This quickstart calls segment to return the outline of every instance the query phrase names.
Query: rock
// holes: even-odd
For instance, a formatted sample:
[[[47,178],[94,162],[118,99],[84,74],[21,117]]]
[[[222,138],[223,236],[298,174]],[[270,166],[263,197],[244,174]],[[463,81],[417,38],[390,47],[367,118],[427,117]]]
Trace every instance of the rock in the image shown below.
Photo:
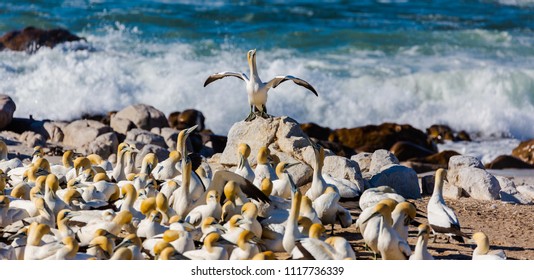
[[[351,160],[357,162],[361,172],[364,173],[369,173],[370,169],[371,161],[373,153],[362,152],[351,157]]]
[[[446,125],[433,125],[426,129],[427,134],[430,138],[437,143],[444,143],[444,140],[449,140],[451,141],[455,139],[453,130],[448,126]]]
[[[75,150],[81,153],[86,155],[93,154],[98,154],[103,158],[107,158],[111,155],[117,152],[119,142],[117,136],[115,132],[108,132],[100,135],[92,141],[80,148]]]
[[[302,163],[292,167],[287,170],[288,174],[290,175],[297,186],[301,186],[306,184],[312,181],[313,169],[305,163],[298,161],[291,157],[287,154],[280,152],[275,149],[271,149],[273,154],[279,157],[280,161],[291,163],[297,162]]]
[[[456,200],[461,199],[459,198],[463,196],[463,191],[462,189],[450,184],[446,183],[445,183],[443,187],[442,194],[444,198],[452,199]]]
[[[0,94],[0,129],[3,129],[9,125],[13,119],[13,115],[16,109],[16,106],[14,102],[10,96],[2,94]]]
[[[485,170],[470,166],[465,166],[455,170],[455,173],[449,172],[447,177],[450,184],[462,189],[471,197],[475,199],[486,200],[492,200],[499,199],[500,185],[496,178]]]
[[[112,128],[96,121],[90,120],[77,120],[67,125],[63,131],[64,135],[63,143],[66,145],[78,148],[87,145],[95,140],[99,136],[105,133],[112,132]]]
[[[410,142],[404,141],[399,141],[394,144],[390,149],[390,150],[396,157],[399,161],[406,161],[413,158],[417,158],[430,156],[436,153],[423,147],[422,147]]]
[[[500,155],[491,162],[484,166],[488,169],[534,169],[534,165],[527,163],[516,157],[507,155]]]
[[[381,167],[383,168],[380,171],[371,177],[369,181],[370,185],[374,187],[383,186],[388,186],[392,188],[399,194],[408,199],[416,199],[421,198],[421,191],[420,189],[417,175],[414,170],[398,164],[392,164]]]
[[[515,148],[513,149],[512,154],[514,156],[530,164],[534,164],[534,139],[530,139],[522,142]]]
[[[9,32],[0,37],[0,50],[7,48],[14,51],[26,51],[30,53],[37,51],[40,47],[44,46],[52,48],[61,43],[83,40],[86,40],[71,33],[67,30],[61,28],[46,30],[41,29],[29,26],[22,30],[18,30]]]
[[[323,174],[328,174],[335,178],[348,180],[356,184],[358,193],[360,194],[365,190],[365,184],[361,174],[360,168],[357,162],[346,158],[335,155],[330,155],[325,157],[324,162],[323,170]],[[348,197],[343,195],[342,195],[342,197]]]
[[[474,157],[461,155],[457,155],[459,156],[454,156],[450,157],[449,162],[449,170],[458,169],[465,167],[472,167],[482,169],[484,169],[484,167],[480,160]]]
[[[119,133],[126,134],[129,129],[128,129],[131,125],[123,120],[127,120],[131,122],[137,128],[143,129],[149,131],[155,127],[167,127],[168,125],[167,119],[163,113],[152,106],[143,104],[135,104],[137,105],[132,105],[125,108],[113,115],[110,122],[113,129]]]
[[[525,196],[518,191],[513,181],[503,176],[495,176],[499,183],[501,189],[500,192],[501,201],[506,202],[522,204],[532,204],[532,198]]]
[[[181,112],[175,111],[177,112],[173,112],[169,115],[168,120],[169,127],[173,128],[174,129],[178,129],[179,121],[179,116]]]
[[[42,147],[46,146],[46,141],[43,136],[32,131],[25,131],[20,135],[19,140],[20,141],[25,143],[29,147],[42,146]]]
[[[239,160],[238,155],[238,144],[245,143],[249,145],[252,150],[248,159],[251,166],[256,165],[256,158],[260,147],[268,146],[274,142],[277,130],[280,123],[280,118],[265,119],[261,118],[258,118],[250,122],[241,121],[234,124],[230,129],[228,133],[228,142],[221,156],[219,163],[225,165],[237,165]]]
[[[163,137],[145,130],[136,128],[127,132],[126,137],[127,140],[135,141],[140,142],[144,144],[150,144],[159,146],[163,148],[167,148],[167,145]]]
[[[143,158],[149,153],[154,153],[160,163],[169,157],[169,151],[166,149],[160,146],[151,144],[146,144],[141,148],[139,153],[136,157],[136,166],[140,167],[142,163]]]
[[[440,168],[447,169],[449,160],[452,156],[461,155],[455,151],[447,150],[425,157],[419,158],[412,158],[407,161],[402,163],[404,165],[413,169],[418,173],[422,173],[436,170]]]
[[[205,130],[199,133],[202,138],[202,140],[203,144],[212,148],[214,153],[222,153],[224,150],[226,146],[228,139],[226,136],[222,136],[213,134],[210,130]]]
[[[205,124],[204,126],[205,118],[202,112],[194,109],[187,109],[180,113],[176,121],[173,120],[173,124],[176,129],[181,130],[189,128],[195,125],[198,125],[196,131],[201,131],[205,129]]]
[[[327,127],[323,127],[318,125],[314,123],[304,123],[306,124],[301,124],[300,126],[303,132],[309,136],[309,137],[324,141],[328,141],[330,133],[332,133],[331,129]]]
[[[64,128],[68,125],[67,123],[59,122],[44,122],[43,127],[46,131],[49,139],[54,142],[62,142],[64,138],[63,128]]]
[[[249,159],[251,166],[255,165],[258,151],[260,147],[267,146],[273,154],[279,152],[285,154],[294,160],[302,162],[311,167],[315,165],[315,157],[313,149],[310,144],[307,136],[301,129],[299,123],[288,117],[274,117],[276,118],[266,119],[258,118],[251,122],[246,122],[242,121],[234,124],[228,134],[228,140],[225,148],[220,158],[220,164],[227,165],[237,165],[239,159],[237,151],[239,143],[247,143],[251,148],[251,152]],[[347,159],[341,161],[333,158],[329,160],[325,159],[325,165],[322,172],[332,172],[334,176],[340,175],[356,184],[362,183],[360,174],[349,174],[352,172],[360,172],[356,162],[349,163]],[[343,168],[339,170],[334,170],[334,168]],[[328,162],[332,159],[332,163]]]
[[[528,185],[522,185],[516,187],[517,191],[523,196],[529,199],[530,199],[531,202],[534,201],[534,186]]]
[[[365,210],[367,208],[375,206],[379,202],[384,199],[393,199],[399,203],[404,202],[405,198],[400,195],[396,193],[394,189],[388,186],[379,186],[373,187],[365,190],[362,194],[359,199],[358,204],[361,210]]]
[[[129,120],[128,119],[124,119],[111,117],[110,121],[110,125],[116,133],[124,134],[124,135],[130,130],[136,128],[135,124]]]
[[[372,175],[378,173],[385,166],[387,166],[393,164],[399,164],[399,160],[396,158],[394,154],[387,150],[381,149],[376,151],[372,154],[371,158],[371,162],[369,168],[369,173]]]
[[[384,123],[378,126],[372,125],[348,129],[344,128],[334,130],[330,135],[328,140],[332,142],[338,142],[359,152],[363,151],[368,152],[372,152],[379,149],[384,149],[389,150],[397,141],[407,141],[432,151],[437,152],[436,146],[430,141],[425,133],[408,125],[401,125],[393,123]]]
[[[154,128],[150,131],[153,133],[159,134],[164,140],[168,148],[172,151],[172,150],[176,150],[177,144],[177,139],[179,131],[173,128],[165,127],[163,128]]]

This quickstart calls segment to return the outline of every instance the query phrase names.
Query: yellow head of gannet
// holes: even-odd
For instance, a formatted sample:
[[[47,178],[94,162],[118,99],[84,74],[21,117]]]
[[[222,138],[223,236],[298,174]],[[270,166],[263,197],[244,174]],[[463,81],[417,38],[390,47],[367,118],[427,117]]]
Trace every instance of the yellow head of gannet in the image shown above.
[[[111,260],[132,260],[133,258],[133,253],[131,249],[123,247],[121,247],[116,250],[110,259]]]
[[[261,182],[261,191],[267,196],[269,196],[272,192],[273,188],[273,184],[271,180],[268,178],[264,178]]]
[[[206,203],[209,203],[210,201],[214,201],[218,203],[220,202],[220,196],[218,192],[219,191],[213,190],[209,190],[206,197]]]
[[[298,226],[302,228],[301,231],[301,233],[305,236],[309,236],[309,231],[310,229],[313,224],[312,220],[307,217],[301,216],[299,216],[298,219]]]
[[[490,251],[489,238],[485,233],[481,232],[477,232],[473,234],[472,239],[476,244],[477,246],[473,252],[472,259],[475,260],[505,260],[506,256],[503,250],[496,250]]]
[[[5,142],[1,140],[0,141],[0,160],[8,160],[8,148]]]
[[[237,191],[237,187],[235,182],[233,181],[228,181],[225,185],[223,189],[223,192],[225,196],[227,201],[235,202]]]
[[[91,164],[90,160],[85,157],[79,157],[75,159],[74,158],[73,165],[76,172],[76,176],[80,175],[80,171],[81,172],[84,170],[89,169],[91,168]]]
[[[65,259],[73,259],[75,258],[77,253],[78,253],[79,248],[79,244],[77,240],[74,237],[70,236],[65,236],[61,241],[61,242],[65,247],[67,250],[66,256],[65,254],[63,257]]]
[[[147,154],[146,154],[142,161],[142,166],[140,172],[140,173],[149,174],[150,174],[155,167],[158,163],[159,162],[158,159],[154,153],[149,153]]]
[[[270,162],[270,152],[268,148],[264,146],[258,150],[257,160],[258,164],[266,164]]]
[[[253,260],[274,260],[276,259],[274,253],[271,251],[264,251],[266,252],[261,252],[255,255],[252,259]]]
[[[59,188],[59,181],[56,175],[52,174],[49,174],[46,178],[45,184],[45,188],[47,185],[50,189],[52,191],[55,193]]]
[[[74,152],[71,150],[67,150],[63,153],[62,158],[62,163],[64,167],[68,168],[72,168],[74,163]]]
[[[324,226],[321,224],[314,223],[316,224],[312,224],[309,230],[309,236],[310,238],[319,239],[323,234],[326,230]]]
[[[155,257],[155,259],[159,259],[161,254],[165,248],[172,248],[174,249],[172,245],[169,242],[161,240],[162,241],[159,241],[155,244],[153,249]]]
[[[248,202],[244,204],[241,209],[241,215],[246,218],[251,219],[256,219],[258,214],[258,210],[257,206],[253,203],[252,202]]]
[[[251,149],[249,145],[245,143],[240,143],[238,147],[238,152],[240,156],[244,159],[247,159],[249,156],[251,152]]]
[[[186,149],[187,147],[186,142],[187,138],[189,135],[190,134],[197,129],[198,125],[196,125],[194,126],[180,131],[177,138],[177,146],[176,150],[180,152],[184,158],[187,154],[187,150]]]
[[[207,234],[210,231],[215,231],[219,230],[222,233],[224,233],[228,230],[219,224],[215,218],[210,216],[204,219],[201,224],[201,229],[203,233],[203,234]],[[234,225],[236,221],[237,220],[233,220]],[[234,215],[237,216],[239,215]]]
[[[143,215],[148,216],[152,211],[156,209],[156,198],[154,197],[150,197],[146,199],[145,199],[141,202],[140,209],[140,211]]]
[[[43,148],[40,146],[35,146],[32,155],[32,162],[34,162],[39,158],[43,158],[45,154]]]
[[[429,235],[431,230],[428,224],[424,223],[423,223],[418,226],[418,233],[417,235],[418,239],[415,248],[414,253],[408,258],[411,260],[433,260],[434,258],[428,251],[427,247]]]
[[[44,235],[50,233],[50,228],[49,226],[45,224],[40,224],[35,222],[30,225],[30,226],[28,230],[28,235],[27,244],[30,245],[35,246],[39,246],[42,238]]]
[[[110,181],[108,176],[104,173],[99,173],[95,174],[93,178],[93,182],[97,182],[104,181],[108,182]]]
[[[214,252],[213,251],[214,243],[216,243],[220,238],[220,234],[216,232],[210,232],[212,233],[208,233],[204,239],[203,245],[203,249],[210,253]]]

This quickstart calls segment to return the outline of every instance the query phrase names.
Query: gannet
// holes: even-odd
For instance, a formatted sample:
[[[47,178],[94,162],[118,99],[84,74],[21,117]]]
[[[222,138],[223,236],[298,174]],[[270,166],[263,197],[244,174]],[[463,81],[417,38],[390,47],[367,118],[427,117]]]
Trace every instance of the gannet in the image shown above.
[[[156,259],[161,260],[188,260],[190,259],[184,256],[184,255],[180,253],[172,247],[166,247],[159,253],[159,257]]]
[[[258,215],[258,210],[257,206],[253,203],[251,202],[247,202],[242,206],[241,211],[241,216],[243,216],[243,222],[240,226],[245,229],[251,231],[256,237],[261,238],[262,236],[262,226],[257,219]]]
[[[257,164],[254,171],[255,176],[253,184],[258,187],[260,186],[261,182],[264,178],[268,178],[272,181],[279,179],[275,171],[269,162],[270,160],[270,150],[266,147],[261,147],[258,152],[257,159]]]
[[[52,174],[56,175],[60,181],[65,182],[66,182],[66,175],[73,167],[74,169],[74,152],[71,150],[67,150],[63,153],[62,158],[62,162],[61,164],[51,165],[51,170]]]
[[[117,182],[122,181],[120,180],[125,180],[127,174],[126,174],[124,169],[125,165],[125,153],[131,150],[130,146],[126,143],[121,143],[118,145],[117,158],[116,164],[113,169],[112,174],[113,179]]]
[[[190,190],[192,166],[191,160],[186,156],[182,158],[182,182],[181,187],[177,188],[172,194],[170,198],[172,202],[172,207],[176,214],[182,218],[186,217],[189,212],[190,211],[194,201],[193,200]]]
[[[186,216],[185,221],[195,226],[199,225],[202,221],[204,219],[208,217],[221,217],[222,210],[220,203],[220,194],[216,191],[212,190],[208,191],[206,199],[206,204],[197,206],[190,211]]]
[[[272,181],[273,187],[271,195],[280,197],[285,199],[289,199],[291,195],[291,188],[288,177],[287,169],[300,163],[292,163],[280,162],[276,167],[276,172],[278,179]]]
[[[475,242],[477,246],[473,251],[472,260],[506,260],[506,256],[503,250],[499,249],[500,250],[495,250],[489,251],[490,248],[489,243],[489,239],[485,233],[481,232],[477,232],[471,237]]]
[[[96,231],[100,229],[103,229],[110,233],[114,235],[118,235],[124,225],[129,224],[132,220],[132,214],[128,211],[123,211],[116,214],[114,218],[110,221],[104,220],[99,220],[89,224],[83,227],[76,233],[80,241],[80,246],[86,246],[93,238]]]
[[[42,146],[35,146],[34,148],[34,152],[32,154],[32,163],[36,163],[37,160],[44,157],[45,153],[44,152],[44,148],[43,150]]]
[[[289,214],[289,216],[286,223],[285,228],[283,235],[282,244],[284,249],[287,253],[291,253],[295,247],[295,243],[298,238],[302,237],[299,231],[298,226],[298,219],[300,210],[300,206],[302,198],[302,193],[301,195],[300,190],[295,187],[292,193],[292,205]]]
[[[0,196],[0,227],[3,228],[15,222],[29,217],[30,216],[28,212],[24,209],[12,208],[10,210],[10,200],[7,196],[1,195]]]
[[[217,232],[212,232],[207,235],[204,239],[204,243],[201,249],[184,252],[184,256],[189,258],[193,260],[228,260],[228,253],[225,248],[214,245],[219,240],[220,236]]]
[[[320,260],[333,260],[335,253],[333,248],[328,244],[320,239],[321,235],[325,232],[325,228],[320,224],[313,224],[310,228],[309,233],[309,237],[300,239],[296,241],[295,246],[291,253],[292,259]]]
[[[180,173],[176,166],[181,158],[181,153],[177,151],[171,151],[168,158],[157,164],[154,168],[151,173],[156,180],[167,180],[175,177],[179,175]]]
[[[138,234],[132,233],[126,236],[121,243],[120,243],[116,246],[116,250],[117,250],[124,247],[129,249],[132,253],[132,258],[130,259],[137,260],[143,260],[146,258],[145,257],[141,251],[142,246],[141,239],[136,235]]]
[[[364,191],[360,197],[359,202],[359,206],[362,211],[368,208],[372,208],[379,202],[384,199],[389,198],[393,199],[399,203],[405,201],[405,198],[400,195],[396,193],[394,189],[388,186],[380,186],[378,187],[370,188]]]
[[[401,202],[395,207],[392,213],[393,224],[393,228],[397,231],[402,239],[407,240],[408,238],[409,225],[414,219],[416,215],[416,208],[412,203],[408,202]]]
[[[392,226],[391,210],[390,207],[382,203],[378,203],[374,208],[374,213],[371,217],[378,215],[381,217],[380,224],[380,231],[378,237],[378,242],[377,246],[383,260],[404,260],[408,259],[412,252],[406,240],[402,239],[397,232]]]
[[[229,72],[227,71],[214,74],[208,77],[204,84],[204,87],[212,82],[222,78],[231,76],[239,78],[246,82],[246,89],[250,106],[250,114],[244,121],[250,121],[255,119],[258,114],[263,118],[268,118],[266,105],[267,99],[267,92],[272,88],[276,88],[280,83],[291,80],[298,85],[304,87],[312,92],[317,96],[318,96],[316,91],[308,82],[290,75],[282,76],[277,76],[266,83],[263,83],[258,75],[256,64],[256,50],[250,50],[247,54],[247,58],[250,70],[250,80],[245,73]]]
[[[150,153],[146,154],[142,161],[142,163],[141,168],[139,173],[142,174],[151,174],[152,170],[156,167],[159,162],[158,163],[158,159],[154,153]]]
[[[340,195],[330,186],[328,186],[323,194],[316,198],[312,203],[313,207],[316,212],[318,217],[324,225],[330,224],[332,227],[331,229],[332,235],[334,230],[334,224],[338,223],[344,228],[349,227],[352,223],[352,219],[349,211],[343,207],[339,203]]]
[[[313,166],[313,172],[312,183],[309,189],[306,193],[306,196],[310,198],[313,201],[324,193],[327,187],[329,186],[333,187],[335,191],[339,193],[336,186],[326,183],[322,174],[322,170],[324,163],[324,148],[318,147],[310,141],[309,142],[311,143],[314,150],[315,158],[315,166]]]
[[[1,140],[0,141],[0,170],[1,170],[5,173],[6,173],[15,168],[22,167],[23,167],[22,161],[18,158],[8,159],[8,148],[5,142]]]
[[[195,248],[194,242],[190,233],[186,231],[182,230],[168,230],[163,233],[162,239],[172,245],[177,252],[182,253],[196,249]]]
[[[117,238],[117,236],[103,229],[97,229],[94,233],[93,237],[88,245],[87,254],[88,254],[94,257],[98,260],[105,260],[109,259],[112,255],[115,248],[115,241]]]
[[[78,241],[74,238],[70,236],[65,236],[60,241],[61,248],[57,250],[55,254],[47,259],[60,260],[86,260],[92,257],[91,255],[83,253],[78,253],[79,247]]]
[[[263,251],[265,252],[261,252],[252,257],[252,260],[274,260],[276,259],[274,253],[275,252],[269,251]]]
[[[252,169],[249,164],[248,159],[249,156],[251,151],[250,146],[245,143],[241,143],[238,148],[239,160],[239,162],[234,172],[240,175],[246,179],[252,182],[254,181],[255,175],[254,171]]]
[[[300,215],[308,218],[313,223],[317,223],[322,224],[321,220],[319,218],[317,212],[314,208],[311,199],[304,195],[302,198],[302,201],[300,205]]]
[[[111,260],[132,260],[133,258],[133,253],[129,248],[121,247],[123,248],[118,248],[113,254],[110,259]]]
[[[376,214],[375,207],[380,204],[385,205],[391,209],[394,209],[397,204],[396,200],[390,199],[383,199],[374,207],[363,210],[355,224],[361,233],[365,243],[374,253],[374,258],[376,259],[379,252],[378,245],[378,240],[380,232],[381,221],[381,217]]]
[[[355,253],[350,244],[345,238],[336,236],[326,238],[325,243],[329,244],[333,248],[335,253],[334,255],[334,259],[337,260],[343,260],[350,259],[355,261],[356,257]]]
[[[461,232],[460,225],[458,218],[454,211],[446,205],[442,194],[444,181],[445,181],[447,174],[446,169],[437,169],[435,176],[435,183],[432,195],[427,205],[427,216],[429,224],[434,234],[434,240],[435,242],[436,233],[441,233],[449,236],[460,242],[464,243],[463,237],[465,234]]]
[[[44,235],[50,233],[50,228],[48,225],[35,222],[31,224],[28,230],[28,237],[26,246],[24,254],[24,260],[40,260],[45,259],[55,254],[56,251],[61,248],[61,244],[57,242],[53,242],[45,244],[41,242]]]
[[[156,210],[152,210],[148,217],[140,222],[137,231],[138,236],[142,238],[151,238],[159,234],[163,234],[169,228],[161,224],[162,214]]]
[[[62,240],[66,237],[75,237],[75,233],[73,229],[70,227],[69,222],[72,217],[79,215],[79,213],[72,211],[68,209],[63,209],[58,213],[57,218],[57,229],[51,229],[51,231],[54,235],[57,240],[60,241]]]
[[[246,260],[250,259],[255,255],[259,253],[259,247],[253,242],[261,242],[260,238],[256,237],[254,233],[248,230],[244,230],[240,235],[237,242],[237,248],[233,249],[230,255],[229,260]]]
[[[428,252],[427,243],[428,245],[428,240],[430,232],[430,228],[427,223],[423,223],[418,226],[418,235],[417,233],[418,239],[415,248],[414,252],[409,258],[409,260],[434,260],[433,256]]]

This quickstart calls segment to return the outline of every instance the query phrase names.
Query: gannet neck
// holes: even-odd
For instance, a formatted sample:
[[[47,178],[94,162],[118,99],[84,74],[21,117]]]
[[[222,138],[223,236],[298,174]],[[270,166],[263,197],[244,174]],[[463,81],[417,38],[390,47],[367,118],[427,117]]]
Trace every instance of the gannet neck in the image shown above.
[[[68,168],[72,168],[74,164],[73,160],[74,154],[72,150],[68,150],[66,151],[65,151],[62,157],[62,163],[64,167]]]
[[[442,196],[444,182],[447,175],[447,173],[445,169],[440,168],[436,171],[435,176],[435,181],[434,188],[432,196],[433,199],[437,199],[441,201],[443,201],[443,194]]]
[[[321,235],[325,230],[324,226],[316,223],[311,226],[309,230],[309,237],[315,239],[319,239]]]
[[[485,234],[481,232],[474,233],[472,239],[476,241],[477,246],[473,252],[473,255],[484,255],[488,253],[490,248],[489,245],[489,239],[486,234]]]
[[[5,143],[5,142],[0,140],[0,160],[8,160],[8,149],[6,144]]]
[[[247,54],[247,58],[250,70],[250,78],[251,80],[255,80],[255,78],[259,78],[258,75],[256,61],[256,50],[250,50]]]

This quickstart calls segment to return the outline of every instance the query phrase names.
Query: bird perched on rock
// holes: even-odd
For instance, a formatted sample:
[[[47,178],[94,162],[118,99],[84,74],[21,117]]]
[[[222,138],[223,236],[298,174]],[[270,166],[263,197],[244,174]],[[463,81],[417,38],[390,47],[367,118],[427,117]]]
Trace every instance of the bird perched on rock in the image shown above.
[[[250,70],[250,78],[244,73],[231,72],[227,71],[214,74],[209,76],[205,82],[204,87],[216,80],[232,76],[241,79],[246,82],[246,89],[250,106],[250,113],[244,121],[251,121],[257,117],[268,118],[266,105],[267,99],[267,93],[271,88],[275,88],[283,82],[291,80],[298,85],[304,87],[312,92],[318,97],[317,91],[307,82],[294,76],[287,75],[283,76],[277,76],[266,83],[262,82],[258,74],[256,63],[256,50],[251,50],[247,52],[247,57]]]

